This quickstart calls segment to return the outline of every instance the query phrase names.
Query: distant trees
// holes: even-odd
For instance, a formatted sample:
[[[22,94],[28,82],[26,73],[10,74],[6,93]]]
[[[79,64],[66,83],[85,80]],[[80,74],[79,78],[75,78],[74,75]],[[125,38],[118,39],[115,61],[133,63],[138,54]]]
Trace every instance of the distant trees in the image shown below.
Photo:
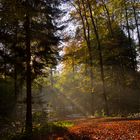
[[[94,69],[98,69],[100,66],[100,72],[102,84],[103,94],[104,97],[106,114],[109,115],[109,101],[108,103],[109,98],[108,89],[109,85],[107,76],[112,82],[113,77],[115,78],[114,85],[116,81],[124,81],[125,84],[120,83],[119,86],[126,86],[126,72],[134,76],[137,72],[137,59],[136,61],[137,54],[137,50],[136,46],[137,42],[133,40],[132,31],[138,31],[137,20],[138,15],[136,14],[133,5],[137,10],[138,3],[133,1],[127,1],[127,2],[123,0],[119,2],[115,0],[111,1],[103,1],[105,0],[97,1],[88,1],[90,0],[83,1],[75,0],[72,4],[77,12],[77,15],[73,10],[72,16],[78,21],[79,27],[77,28],[81,28],[81,32],[79,32],[83,37],[84,40],[81,40],[81,42],[85,42],[87,46],[88,50],[88,56],[89,54],[88,60],[92,66],[90,64],[91,70],[92,75],[90,75],[92,83],[96,80],[94,72],[93,74]],[[124,91],[118,91],[119,93]],[[139,34],[139,32],[136,33]],[[121,79],[118,78],[121,77]],[[94,84],[91,85],[94,86]]]

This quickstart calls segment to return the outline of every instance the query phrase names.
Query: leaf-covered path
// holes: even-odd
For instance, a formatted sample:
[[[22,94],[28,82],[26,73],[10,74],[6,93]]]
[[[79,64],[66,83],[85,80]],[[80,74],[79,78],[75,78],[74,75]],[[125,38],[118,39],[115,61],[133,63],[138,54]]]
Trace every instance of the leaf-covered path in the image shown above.
[[[61,137],[56,138],[56,140],[140,140],[140,120],[134,120],[116,119],[83,119],[79,120],[74,120],[75,126],[69,128],[68,133]]]

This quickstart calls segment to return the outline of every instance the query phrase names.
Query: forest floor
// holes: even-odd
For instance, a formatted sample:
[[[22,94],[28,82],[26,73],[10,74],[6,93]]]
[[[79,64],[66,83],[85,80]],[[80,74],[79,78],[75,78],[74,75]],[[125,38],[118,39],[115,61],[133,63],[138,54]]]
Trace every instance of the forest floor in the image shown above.
[[[45,137],[41,140],[140,140],[140,120],[134,119],[126,119],[112,118],[114,119],[108,118],[100,118],[96,119],[93,118],[83,119],[69,120],[74,123],[74,126],[68,128],[68,130],[63,133],[59,134],[53,134],[46,138]]]

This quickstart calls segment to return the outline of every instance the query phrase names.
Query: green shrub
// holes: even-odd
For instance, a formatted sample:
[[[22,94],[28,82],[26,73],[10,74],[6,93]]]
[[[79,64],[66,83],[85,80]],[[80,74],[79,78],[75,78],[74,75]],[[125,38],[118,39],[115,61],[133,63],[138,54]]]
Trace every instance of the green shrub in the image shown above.
[[[47,122],[43,125],[39,125],[39,124],[36,126],[34,126],[33,131],[33,140],[34,138],[36,139],[41,138],[39,137],[46,135],[44,136],[54,133],[59,133],[59,134],[67,131],[68,128],[73,126],[74,124],[71,122],[61,121],[59,122],[51,122],[47,123]],[[4,140],[26,140],[28,137],[29,136],[25,134],[27,133],[19,133],[21,134],[17,134],[13,136],[12,135],[8,137],[9,138]]]

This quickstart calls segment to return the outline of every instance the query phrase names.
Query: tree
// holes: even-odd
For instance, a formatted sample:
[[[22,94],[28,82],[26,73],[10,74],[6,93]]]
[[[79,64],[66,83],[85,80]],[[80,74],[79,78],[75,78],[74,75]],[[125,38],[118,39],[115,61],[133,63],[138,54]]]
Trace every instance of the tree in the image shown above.
[[[27,105],[26,124],[26,131],[30,133],[31,133],[32,129],[32,119],[31,98],[32,100],[31,93],[31,87],[32,79],[31,75],[32,71],[31,64],[31,57],[34,57],[34,63],[33,65],[35,69],[35,62],[37,66],[37,62],[38,63],[36,59],[40,59],[39,70],[41,70],[41,68],[46,64],[43,62],[46,58],[47,64],[48,65],[52,65],[56,64],[57,56],[58,54],[57,50],[50,46],[53,45],[57,45],[58,41],[58,37],[55,36],[55,32],[57,28],[53,23],[53,18],[56,17],[56,12],[58,16],[59,10],[54,7],[54,6],[59,3],[57,1],[53,1],[51,2],[47,1],[41,2],[43,1],[39,1],[33,2],[35,1],[29,2],[31,1],[26,1],[25,4],[26,8],[25,15],[26,13],[25,23],[26,51],[26,56],[27,54],[26,61],[26,77],[27,97]],[[37,31],[39,31],[39,35],[43,38],[41,38],[38,36],[31,33],[33,33]],[[36,46],[31,46],[31,45],[34,41],[36,42],[38,47],[36,49]],[[30,48],[34,47],[37,51],[33,52],[31,51],[34,51]],[[46,26],[46,30],[44,33],[44,28]],[[40,22],[36,21],[40,19]],[[46,56],[47,54],[51,56]],[[47,60],[51,60],[50,62]],[[31,8],[31,12],[30,10]]]
[[[93,76],[94,78],[93,73],[93,64],[92,51],[91,40],[90,42],[91,36],[90,38],[91,34],[90,25],[87,15],[87,11],[83,0],[82,0],[81,4],[79,0],[77,0],[75,4],[75,7],[81,19],[83,32],[84,38],[85,41],[88,49],[89,59],[90,70],[90,74],[91,84],[90,82],[91,88],[91,94],[93,94]]]
[[[15,75],[15,82],[17,78],[17,62],[25,68],[23,70],[25,74],[24,78],[26,77],[27,102],[26,125],[26,131],[31,134],[32,130],[32,108],[31,101],[32,97],[31,92],[32,81],[37,77],[35,76],[42,74],[45,67],[51,67],[57,64],[59,57],[57,43],[58,45],[59,38],[56,34],[57,29],[56,19],[60,13],[60,11],[57,7],[60,1],[55,0],[50,2],[49,0],[43,1],[39,0],[33,1],[25,0],[27,1],[16,1],[14,0],[10,1],[1,1],[2,11],[2,19],[4,19],[1,25],[6,28],[1,28],[1,33],[3,38],[1,38],[1,42],[4,49],[7,49],[7,54],[4,54],[4,51],[1,51],[1,57],[9,59],[5,63],[10,65],[10,66],[14,67]],[[19,55],[22,51],[22,57]],[[4,15],[7,14],[5,19]],[[10,59],[12,58],[12,64]],[[9,73],[11,70],[9,67]],[[16,89],[16,82],[15,87]],[[12,3],[12,8],[11,6]]]

